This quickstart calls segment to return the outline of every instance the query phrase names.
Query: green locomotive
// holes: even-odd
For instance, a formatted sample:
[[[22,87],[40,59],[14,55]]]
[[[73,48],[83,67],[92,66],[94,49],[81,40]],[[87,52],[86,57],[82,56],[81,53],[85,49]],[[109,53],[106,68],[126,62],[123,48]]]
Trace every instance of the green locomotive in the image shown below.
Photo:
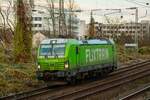
[[[116,48],[114,43],[112,40],[104,39],[96,39],[86,40],[66,39],[47,39],[42,41],[38,49],[37,64],[38,62],[37,78],[40,80],[48,81],[57,80],[61,80],[70,82],[75,80],[78,79],[82,79],[86,77],[97,75],[106,74],[113,71],[113,70],[117,68]]]

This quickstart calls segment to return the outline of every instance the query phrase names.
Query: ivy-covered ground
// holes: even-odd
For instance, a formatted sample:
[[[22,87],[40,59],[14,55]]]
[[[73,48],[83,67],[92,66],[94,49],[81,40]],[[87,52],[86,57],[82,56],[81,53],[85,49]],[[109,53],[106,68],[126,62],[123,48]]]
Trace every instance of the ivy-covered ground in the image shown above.
[[[43,82],[39,82],[36,78],[36,73],[35,75],[36,69],[36,65],[34,63],[24,64],[15,64],[11,63],[13,59],[11,59],[10,55],[3,55],[1,51],[0,58],[0,96],[8,95],[14,93],[22,92],[23,91],[27,91],[33,89],[34,89],[43,85]],[[133,60],[135,60],[134,54],[130,52],[128,53],[125,52],[123,47],[121,46],[117,46],[118,54],[118,59],[120,63],[125,63],[129,62]],[[146,59],[150,58],[150,47],[143,47],[139,49],[139,53],[138,56],[140,59]],[[9,61],[10,59],[10,63]]]

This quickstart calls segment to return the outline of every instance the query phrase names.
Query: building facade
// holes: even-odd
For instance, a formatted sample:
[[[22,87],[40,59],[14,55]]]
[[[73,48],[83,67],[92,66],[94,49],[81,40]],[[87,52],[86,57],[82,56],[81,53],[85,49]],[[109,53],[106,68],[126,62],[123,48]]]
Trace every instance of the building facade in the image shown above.
[[[32,29],[33,33],[41,32],[42,33],[46,33],[48,37],[49,36],[50,36],[54,34],[53,31],[54,31],[53,28],[52,18],[51,17],[49,5],[42,6],[38,5],[34,5],[35,4],[31,3],[32,5],[30,5],[32,19]],[[71,20],[71,24],[72,28],[71,26],[72,33],[69,33],[68,28],[69,30],[69,22],[70,24],[68,9],[65,8],[65,17],[64,22],[66,25],[66,30],[67,30],[65,34],[72,34],[76,35],[79,34],[79,25],[80,19],[74,14],[72,15]],[[54,7],[55,12],[54,14],[55,22],[55,26],[56,36],[61,35],[59,29],[62,25],[59,26],[59,5],[57,5],[55,9]],[[14,28],[15,24],[16,24],[15,21],[15,13],[13,8],[9,9],[9,19],[14,26],[10,27],[12,28]],[[0,5],[3,11],[4,12],[8,11],[9,5],[8,1],[4,0],[2,0],[2,1]],[[4,23],[3,23],[2,19],[3,20],[1,16],[0,17],[0,27],[2,28]],[[11,0],[11,3],[13,6],[16,1],[15,0]],[[32,0],[27,0],[27,3],[32,2]],[[7,25],[5,26],[9,27],[11,26]],[[28,3],[27,5],[29,6]]]
[[[139,39],[144,40],[150,40],[150,23],[147,21],[141,21],[140,23],[136,23],[130,22],[132,23],[116,24],[109,24],[95,23],[96,35],[96,36],[101,37],[116,38],[120,38],[118,37],[124,36],[129,37],[133,39],[135,38],[135,34],[137,34],[139,38]]]
[[[32,12],[32,30],[34,33],[41,32],[49,31],[49,27],[48,26],[50,17],[49,13],[46,13],[46,10],[42,9],[40,8],[42,7],[37,7],[33,9]]]
[[[49,35],[53,35],[54,30],[53,29],[53,24],[50,12],[45,6],[45,8],[43,7],[35,6],[33,10],[32,11],[32,29],[34,33],[39,32],[44,33],[48,33]],[[71,33],[69,33],[69,30],[70,26],[69,28],[70,22],[69,14],[66,8],[64,15],[65,13],[65,20],[64,18],[65,27],[67,31],[65,32],[68,32],[63,34],[69,34],[78,35],[79,33],[79,26],[80,20],[76,15],[72,15],[71,18]],[[62,23],[59,27],[59,9],[57,8],[55,8],[55,12],[54,16],[55,22],[55,29],[56,35],[63,35],[58,32],[60,32],[59,30],[62,25]]]

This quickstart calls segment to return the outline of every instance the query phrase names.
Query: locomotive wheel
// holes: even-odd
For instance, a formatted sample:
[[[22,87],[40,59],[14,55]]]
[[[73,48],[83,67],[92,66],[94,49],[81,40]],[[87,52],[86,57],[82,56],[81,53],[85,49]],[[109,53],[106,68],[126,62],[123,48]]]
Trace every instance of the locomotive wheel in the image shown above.
[[[70,77],[66,77],[68,78],[66,79],[69,84],[74,85],[78,82],[77,81],[76,77],[72,77],[74,76]]]

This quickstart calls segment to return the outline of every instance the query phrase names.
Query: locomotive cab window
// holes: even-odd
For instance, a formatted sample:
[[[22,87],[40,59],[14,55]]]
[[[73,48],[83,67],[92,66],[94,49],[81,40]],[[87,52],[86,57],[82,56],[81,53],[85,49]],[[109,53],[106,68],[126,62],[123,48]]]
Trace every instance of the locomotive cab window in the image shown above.
[[[40,48],[40,53],[39,51],[40,55],[40,56],[44,56],[53,57],[64,57],[65,53],[65,44],[42,44]]]

